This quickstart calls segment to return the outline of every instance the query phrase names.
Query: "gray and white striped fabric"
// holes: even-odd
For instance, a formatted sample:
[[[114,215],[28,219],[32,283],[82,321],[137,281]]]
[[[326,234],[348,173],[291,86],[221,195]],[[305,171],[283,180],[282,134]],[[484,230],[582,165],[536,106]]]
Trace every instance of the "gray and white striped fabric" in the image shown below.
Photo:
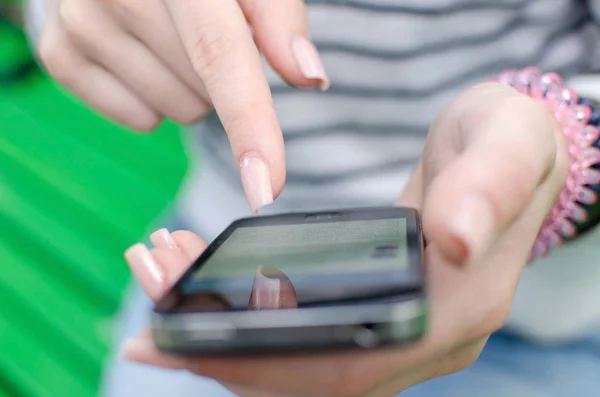
[[[421,152],[428,125],[444,106],[462,89],[506,68],[535,65],[546,71],[556,71],[572,81],[576,90],[592,98],[600,99],[600,78],[589,74],[598,70],[600,0],[307,0],[311,33],[319,49],[331,81],[329,92],[305,91],[290,87],[267,67],[275,104],[286,140],[288,179],[282,195],[265,212],[389,204],[397,198]],[[600,268],[598,264],[600,230],[557,251],[523,275],[508,324],[513,330],[540,340],[554,341],[577,336],[589,331],[600,321],[600,306],[592,304],[600,299]],[[227,140],[217,118],[212,114],[192,136],[191,147],[201,151],[202,165],[198,161],[185,186],[180,207],[182,217],[191,228],[211,240],[234,218],[249,215],[235,163],[232,158]]]
[[[277,112],[285,135],[288,172],[286,187],[273,209],[279,210],[361,205],[390,204],[397,197],[411,168],[419,158],[429,123],[459,90],[505,68],[537,65],[543,69],[557,71],[567,76],[588,71],[594,67],[597,42],[600,36],[592,22],[587,2],[576,0],[308,0],[310,30],[331,79],[331,89],[327,92],[297,89],[288,85],[266,66]],[[220,191],[190,188],[189,193],[204,196],[198,200],[192,199],[196,211],[222,212],[226,218],[239,209],[222,208],[222,195],[243,195],[236,165],[231,156],[228,142],[217,118],[214,114],[200,128],[196,141],[202,150],[206,168],[216,170],[230,188]],[[206,203],[206,207],[198,207],[197,203]]]

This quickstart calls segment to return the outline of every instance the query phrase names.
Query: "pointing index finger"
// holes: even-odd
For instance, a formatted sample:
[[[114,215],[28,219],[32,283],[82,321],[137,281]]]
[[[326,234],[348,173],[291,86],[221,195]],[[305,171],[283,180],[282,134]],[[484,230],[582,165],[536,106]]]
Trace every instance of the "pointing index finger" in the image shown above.
[[[165,0],[186,51],[195,70],[204,83],[210,98],[229,138],[235,161],[239,164],[243,184],[250,205],[253,211],[272,202],[282,188],[285,180],[285,158],[282,133],[275,112],[270,92],[258,50],[255,45],[243,13],[236,0]]]

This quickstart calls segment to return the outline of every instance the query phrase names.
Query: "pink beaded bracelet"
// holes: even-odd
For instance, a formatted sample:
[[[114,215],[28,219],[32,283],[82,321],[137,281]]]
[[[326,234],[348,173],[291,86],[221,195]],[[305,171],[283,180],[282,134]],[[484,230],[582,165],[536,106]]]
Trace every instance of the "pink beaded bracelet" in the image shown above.
[[[600,116],[590,101],[579,97],[577,93],[571,89],[563,86],[562,78],[556,73],[542,73],[532,66],[521,70],[507,70],[490,80],[510,85],[522,93],[543,102],[548,110],[553,113],[569,143],[569,152],[571,156],[570,171],[565,185],[556,203],[542,225],[529,257],[530,263],[537,258],[546,257],[551,249],[561,246],[565,240],[570,240],[578,234],[578,226],[588,220],[588,208],[598,204],[598,187],[600,183]]]

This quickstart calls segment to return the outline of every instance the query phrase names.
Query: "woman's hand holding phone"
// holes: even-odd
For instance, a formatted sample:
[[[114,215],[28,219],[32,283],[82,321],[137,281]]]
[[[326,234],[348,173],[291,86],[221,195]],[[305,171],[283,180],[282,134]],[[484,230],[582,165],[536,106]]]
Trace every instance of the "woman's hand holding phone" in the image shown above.
[[[186,370],[216,379],[243,397],[274,395],[341,396],[391,396],[415,384],[463,369],[476,360],[489,335],[504,324],[523,268],[540,226],[565,180],[568,156],[562,138],[551,117],[543,107],[510,88],[494,84],[484,84],[463,93],[444,111],[431,128],[422,160],[398,202],[399,205],[419,208],[423,216],[423,228],[428,243],[425,253],[431,307],[429,328],[426,338],[414,345],[338,353],[300,354],[273,357],[181,358],[158,353],[147,333],[127,345],[124,351],[128,359],[148,364]],[[128,259],[138,279],[153,299],[159,298],[207,245],[190,232],[174,232],[171,244],[165,244],[169,235],[154,235],[155,247],[150,255],[129,255]]]

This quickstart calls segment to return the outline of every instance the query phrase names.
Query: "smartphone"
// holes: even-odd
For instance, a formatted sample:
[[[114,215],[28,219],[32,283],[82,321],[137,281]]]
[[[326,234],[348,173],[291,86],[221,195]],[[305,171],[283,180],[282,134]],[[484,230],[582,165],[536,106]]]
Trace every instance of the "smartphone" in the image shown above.
[[[153,339],[160,350],[180,354],[253,354],[346,348],[368,348],[414,341],[422,337],[426,331],[427,310],[426,289],[423,268],[423,237],[418,211],[408,208],[384,207],[260,216],[235,221],[213,241],[165,296],[155,306],[151,321]]]

